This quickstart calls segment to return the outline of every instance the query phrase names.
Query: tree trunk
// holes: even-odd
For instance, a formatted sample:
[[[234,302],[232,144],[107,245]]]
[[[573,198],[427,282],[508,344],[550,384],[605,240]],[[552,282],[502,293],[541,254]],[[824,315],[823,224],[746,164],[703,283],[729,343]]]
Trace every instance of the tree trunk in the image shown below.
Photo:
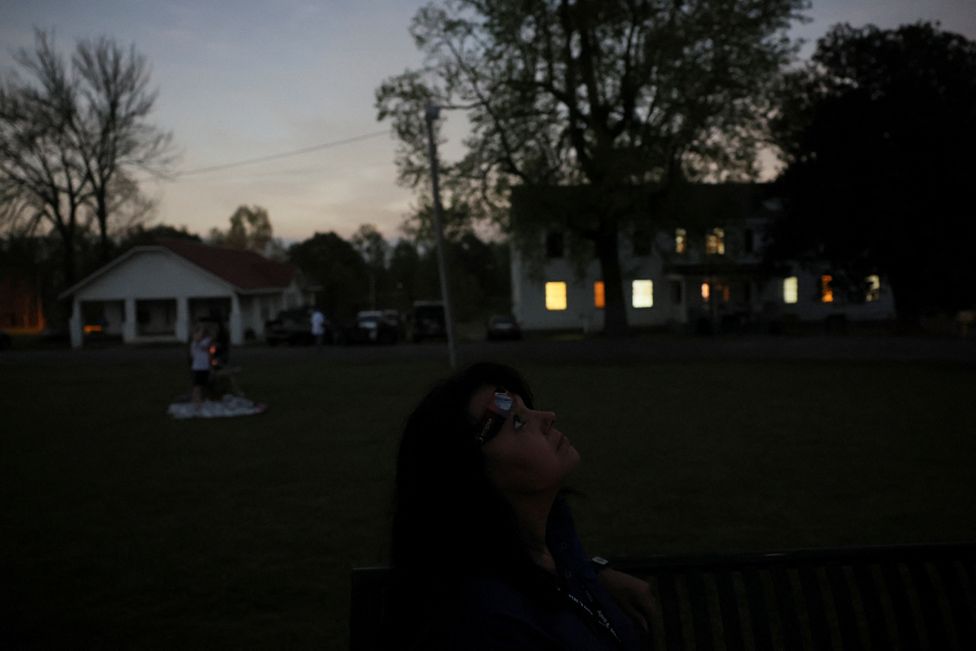
[[[920,292],[924,291],[917,281],[918,274],[916,270],[903,271],[899,270],[893,270],[889,274],[896,316],[896,324],[899,332],[907,334],[916,332],[921,324],[922,308],[919,300]]]
[[[75,249],[74,234],[71,229],[65,228],[62,232],[62,244],[64,248],[62,259],[62,269],[64,276],[64,281],[63,288],[68,288],[75,284],[76,277],[75,264]]]
[[[111,252],[107,231],[108,209],[108,199],[106,191],[102,190],[96,194],[96,215],[98,224],[100,241],[100,259],[102,264],[109,262]]]
[[[604,334],[610,337],[618,337],[625,336],[629,330],[627,320],[625,296],[623,289],[618,247],[618,231],[616,220],[612,218],[607,217],[601,218],[598,235],[595,242],[603,279],[605,295],[604,320]]]

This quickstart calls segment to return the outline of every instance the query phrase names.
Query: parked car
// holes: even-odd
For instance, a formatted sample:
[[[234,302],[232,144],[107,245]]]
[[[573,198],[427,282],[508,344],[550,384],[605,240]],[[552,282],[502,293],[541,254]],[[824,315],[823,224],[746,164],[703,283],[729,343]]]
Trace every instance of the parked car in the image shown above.
[[[400,327],[398,319],[394,318],[390,311],[379,310],[359,311],[355,320],[344,327],[340,337],[342,342],[348,344],[370,343],[389,344],[395,344],[400,337]]]
[[[446,322],[444,304],[440,301],[415,301],[407,320],[407,327],[412,341],[419,342],[428,338],[439,338],[446,337]]]
[[[265,321],[265,340],[269,345],[274,346],[280,343],[286,343],[290,345],[310,345],[314,343],[314,338],[311,333],[311,315],[314,307],[308,306],[281,311],[275,319]],[[336,327],[327,320],[323,339],[324,343],[333,343],[337,337]]]
[[[489,318],[487,325],[486,334],[486,340],[516,340],[521,339],[522,335],[520,327],[514,317],[510,315],[494,315]]]

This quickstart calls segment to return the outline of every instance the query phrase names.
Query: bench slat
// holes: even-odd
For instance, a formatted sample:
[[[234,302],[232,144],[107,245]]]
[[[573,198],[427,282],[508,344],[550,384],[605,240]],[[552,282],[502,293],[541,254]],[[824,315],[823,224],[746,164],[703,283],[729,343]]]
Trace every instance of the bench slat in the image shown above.
[[[868,638],[866,648],[880,651],[884,649],[893,648],[889,633],[888,620],[879,591],[879,587],[870,566],[856,564],[851,567],[853,586],[859,596],[863,612],[863,622]]]
[[[711,622],[711,615],[707,606],[705,579],[703,572],[692,572],[688,574],[686,578],[689,600],[692,616],[696,651],[713,651],[715,647]]]
[[[809,619],[809,628],[815,649],[831,649],[829,626],[824,608],[823,597],[820,587],[818,577],[814,567],[805,563],[797,569],[804,601]]]
[[[679,651],[688,648],[684,640],[680,616],[677,590],[675,583],[676,578],[673,572],[665,572],[657,576],[658,586],[662,601],[660,606],[663,619],[666,644],[669,651]]]
[[[833,597],[833,603],[841,638],[844,642],[844,651],[862,651],[863,647],[860,637],[857,623],[859,616],[855,609],[855,604],[852,593],[842,566],[837,563],[827,564],[826,571],[827,580]]]
[[[743,632],[739,614],[739,610],[731,573],[723,572],[716,575],[716,584],[718,592],[720,612],[726,646],[727,651],[740,651],[744,648],[743,643]]]
[[[884,589],[892,604],[895,617],[894,622],[897,632],[896,639],[902,642],[904,647],[914,649],[921,648],[921,642],[912,610],[907,597],[907,592],[898,565],[894,563],[886,563],[881,565],[881,571],[884,581]]]
[[[771,572],[779,609],[781,626],[785,648],[799,650],[803,648],[800,627],[800,622],[788,576],[784,566],[776,566]]]
[[[951,622],[947,622],[943,617],[939,602],[941,596],[937,591],[923,563],[910,563],[907,567],[914,588],[914,592],[920,612],[922,623],[926,631],[926,637],[931,649],[949,650],[950,646],[946,627],[951,626]]]
[[[773,647],[769,617],[769,609],[765,601],[758,571],[750,568],[743,571],[743,576],[753,633],[755,648],[759,651],[772,651]]]
[[[936,570],[940,575],[954,626],[954,631],[958,640],[976,640],[976,614],[967,602],[963,580],[965,579],[961,575],[964,571],[959,563],[946,560],[935,563]]]

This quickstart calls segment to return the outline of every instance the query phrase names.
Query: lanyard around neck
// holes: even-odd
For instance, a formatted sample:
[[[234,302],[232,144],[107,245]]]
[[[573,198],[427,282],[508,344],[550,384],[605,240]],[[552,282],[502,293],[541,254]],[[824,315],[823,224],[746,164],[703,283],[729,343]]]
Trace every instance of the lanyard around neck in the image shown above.
[[[605,613],[589,590],[585,585],[580,585],[588,604],[572,593],[567,582],[564,587],[560,588],[559,590],[575,608],[583,614],[584,618],[600,630],[604,631],[610,637],[622,648],[623,642],[610,622]]]

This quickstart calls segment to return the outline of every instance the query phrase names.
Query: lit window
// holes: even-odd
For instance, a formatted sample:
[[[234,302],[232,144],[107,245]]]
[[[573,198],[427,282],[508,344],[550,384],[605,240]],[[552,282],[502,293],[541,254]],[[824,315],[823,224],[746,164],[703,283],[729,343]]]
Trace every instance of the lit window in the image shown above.
[[[706,234],[706,253],[710,255],[725,255],[725,232],[723,228],[714,228]]]
[[[635,308],[649,308],[653,306],[653,284],[651,280],[634,280],[632,283],[632,306]]]
[[[821,302],[826,303],[830,303],[834,302],[834,295],[832,285],[832,275],[829,274],[825,274],[820,277],[820,290]]]
[[[594,300],[594,307],[598,309],[604,309],[605,305],[605,287],[603,281],[596,281],[593,286]]]
[[[880,279],[878,275],[873,274],[866,277],[866,287],[865,302],[877,302],[880,298]]]
[[[710,285],[706,282],[702,282],[700,290],[702,301],[706,303],[709,302],[710,296]]]
[[[683,228],[677,228],[675,231],[675,253],[680,254],[685,254],[687,249],[687,231]]]
[[[798,302],[798,278],[795,276],[791,276],[784,279],[783,284],[783,301],[787,304],[794,304]]]
[[[567,289],[566,282],[545,282],[545,297],[546,309],[552,311],[567,310]]]

